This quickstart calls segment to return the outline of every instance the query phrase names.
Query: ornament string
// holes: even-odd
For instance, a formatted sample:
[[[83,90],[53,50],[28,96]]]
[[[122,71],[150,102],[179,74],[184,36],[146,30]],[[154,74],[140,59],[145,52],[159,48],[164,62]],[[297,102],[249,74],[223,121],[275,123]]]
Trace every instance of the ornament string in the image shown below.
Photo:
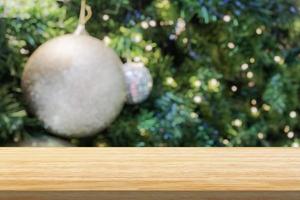
[[[88,4],[87,6],[86,0],[81,0],[81,7],[79,20],[79,24],[81,25],[85,25],[89,19],[90,19],[92,15],[92,11],[90,6]]]
[[[81,6],[79,19],[79,23],[74,33],[76,35],[89,35],[87,31],[85,29],[85,25],[90,18],[91,18],[92,14],[92,10],[90,6],[88,4],[87,6],[86,0],[81,0]]]

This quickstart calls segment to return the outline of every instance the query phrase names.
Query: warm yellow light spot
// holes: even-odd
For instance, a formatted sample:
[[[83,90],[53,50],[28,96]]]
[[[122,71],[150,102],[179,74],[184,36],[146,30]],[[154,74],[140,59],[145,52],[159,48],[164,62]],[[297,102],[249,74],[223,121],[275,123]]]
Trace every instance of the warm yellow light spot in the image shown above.
[[[105,22],[106,21],[110,19],[109,15],[105,14],[102,16],[102,18]]]
[[[284,132],[287,133],[290,131],[290,128],[287,124],[284,128]]]
[[[275,62],[279,64],[283,64],[284,63],[284,59],[283,58],[279,56],[275,56],[274,59]]]
[[[260,132],[257,134],[257,137],[262,140],[263,138],[264,140],[264,134]]]
[[[295,136],[293,135],[295,135],[293,131],[289,131],[291,132],[288,132],[287,137],[291,139]]]
[[[155,20],[151,20],[150,19],[149,24],[151,27],[155,27],[157,24]]]
[[[263,110],[268,111],[270,111],[271,107],[269,105],[265,104],[262,105]]]
[[[259,115],[259,111],[257,107],[254,106],[250,108],[251,112],[253,116],[258,116]]]
[[[223,17],[223,21],[226,22],[230,22],[231,20],[231,16],[229,15],[224,15]]]
[[[291,111],[289,114],[290,118],[296,118],[297,116],[297,112],[295,111]]]
[[[236,92],[238,90],[237,86],[233,85],[231,88],[232,92]]]
[[[232,125],[236,127],[241,127],[243,123],[242,120],[238,119],[236,119],[232,121]]]
[[[145,50],[147,51],[151,51],[153,49],[152,45],[148,44],[150,45],[146,45]]]
[[[198,114],[194,112],[193,112],[190,114],[191,118],[195,119],[198,118]]]
[[[225,145],[228,145],[229,144],[229,140],[228,139],[224,139],[222,143]]]
[[[251,102],[252,105],[256,105],[257,103],[258,102],[254,99],[252,99]]]
[[[246,75],[248,79],[250,79],[254,77],[254,73],[250,71],[249,72],[248,71]]]
[[[197,95],[197,96],[194,97],[193,100],[195,103],[200,104],[202,102],[202,98],[201,97]]]
[[[253,63],[251,64],[255,63],[256,59],[255,61],[255,58],[251,58],[249,59],[250,63]]]
[[[246,70],[250,67],[249,66],[247,63],[245,63],[241,65],[241,69],[245,71]]]
[[[173,77],[167,77],[166,80],[166,85],[168,85],[172,87],[177,87],[177,84]]]
[[[132,39],[135,43],[137,43],[141,41],[142,39],[142,35],[140,34],[135,34]]]
[[[188,38],[183,38],[182,41],[184,44],[188,43]]]
[[[249,87],[254,87],[255,86],[255,82],[254,81],[250,81],[248,84]]]
[[[235,48],[235,44],[231,42],[230,42],[227,44],[228,48],[233,49]]]
[[[144,30],[145,29],[149,28],[149,24],[145,21],[143,21],[141,22],[141,26]]]
[[[213,78],[214,79],[210,79],[208,82],[208,88],[209,90],[214,92],[218,92],[219,90],[220,83],[217,79]]]
[[[105,45],[109,45],[111,43],[111,39],[107,36],[106,35],[103,39],[103,40],[105,44]]]
[[[195,80],[193,83],[194,87],[199,88],[201,85],[202,84],[200,80]]]
[[[257,35],[261,35],[263,32],[264,31],[260,28],[258,28],[257,27],[256,32]]]

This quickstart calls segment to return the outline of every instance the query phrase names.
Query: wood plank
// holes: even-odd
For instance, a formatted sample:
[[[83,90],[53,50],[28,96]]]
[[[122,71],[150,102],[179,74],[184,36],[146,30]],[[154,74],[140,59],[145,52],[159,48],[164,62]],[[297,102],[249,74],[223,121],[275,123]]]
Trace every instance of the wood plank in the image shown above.
[[[0,199],[8,200],[13,199],[31,200],[38,199],[46,200],[55,199],[100,199],[151,199],[155,198],[166,199],[249,199],[257,198],[262,199],[300,199],[300,148],[294,148],[0,148]]]

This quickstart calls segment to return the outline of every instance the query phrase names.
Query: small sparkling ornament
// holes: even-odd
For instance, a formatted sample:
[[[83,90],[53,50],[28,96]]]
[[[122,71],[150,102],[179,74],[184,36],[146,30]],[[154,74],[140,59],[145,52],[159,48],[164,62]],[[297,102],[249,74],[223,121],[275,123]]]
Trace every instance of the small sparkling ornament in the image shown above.
[[[79,25],[73,34],[64,35],[53,39],[47,42],[38,48],[29,59],[25,67],[22,79],[22,89],[30,111],[38,117],[49,131],[53,133],[65,137],[84,137],[92,135],[106,128],[119,114],[126,100],[125,80],[122,70],[122,63],[120,59],[113,50],[108,47],[101,41],[96,38],[89,36],[85,29],[85,24],[91,15],[91,10],[84,0],[82,0]]]
[[[70,147],[74,146],[70,143],[64,140],[50,136],[46,135],[40,135],[38,136],[28,136],[24,138],[24,140],[17,144],[17,146],[22,147]]]
[[[136,63],[132,62],[128,62],[123,65],[123,70],[125,75],[125,79],[127,88],[127,103],[130,104],[136,104],[140,103],[146,99],[149,95],[151,91],[153,85],[153,81],[151,75],[149,71],[144,65],[142,62]]]

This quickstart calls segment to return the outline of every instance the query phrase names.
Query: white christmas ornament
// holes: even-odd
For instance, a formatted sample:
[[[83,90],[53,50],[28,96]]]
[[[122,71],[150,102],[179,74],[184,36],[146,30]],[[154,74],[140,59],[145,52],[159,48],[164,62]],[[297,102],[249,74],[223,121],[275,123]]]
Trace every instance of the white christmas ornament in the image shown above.
[[[41,136],[31,137],[33,136],[27,137],[21,142],[17,144],[17,146],[22,147],[70,147],[74,146],[70,143],[64,140],[50,136],[44,135],[39,135]]]
[[[127,103],[131,104],[135,104],[140,103],[146,99],[149,95],[151,91],[153,83],[153,81],[151,75],[149,71],[144,65],[143,63],[138,63],[128,62],[123,65],[123,69],[125,76],[127,91]]]
[[[117,116],[121,110],[126,99],[125,82],[121,67],[123,66],[119,58],[112,49],[106,47],[102,41],[88,35],[84,28],[85,18],[79,26],[75,33],[58,37],[47,42],[38,48],[29,59],[25,67],[22,80],[22,88],[31,111],[44,123],[45,127],[55,134],[66,137],[85,137],[96,133],[107,127]]]

